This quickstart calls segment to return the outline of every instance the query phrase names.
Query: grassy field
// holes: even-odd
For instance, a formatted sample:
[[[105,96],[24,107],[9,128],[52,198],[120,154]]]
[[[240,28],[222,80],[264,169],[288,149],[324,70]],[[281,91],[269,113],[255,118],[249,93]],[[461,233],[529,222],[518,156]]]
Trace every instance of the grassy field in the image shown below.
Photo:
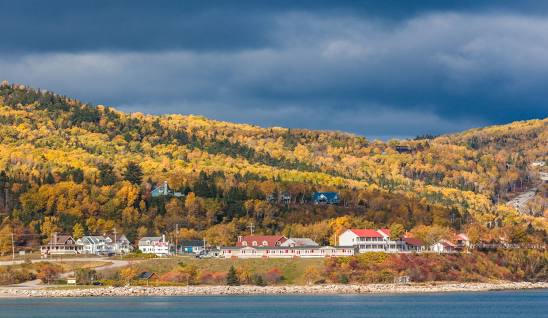
[[[210,259],[199,259],[191,257],[175,257],[173,258],[163,258],[144,260],[133,262],[130,266],[135,267],[139,272],[146,271],[153,272],[160,275],[178,267],[180,263],[195,266],[198,271],[227,272],[231,266],[241,270],[245,270],[252,273],[265,273],[274,268],[278,269],[283,273],[284,283],[291,284],[304,284],[303,274],[307,268],[313,267],[319,270],[323,269],[324,259],[218,259],[214,258]],[[106,277],[111,277],[116,271],[113,270],[102,273]]]

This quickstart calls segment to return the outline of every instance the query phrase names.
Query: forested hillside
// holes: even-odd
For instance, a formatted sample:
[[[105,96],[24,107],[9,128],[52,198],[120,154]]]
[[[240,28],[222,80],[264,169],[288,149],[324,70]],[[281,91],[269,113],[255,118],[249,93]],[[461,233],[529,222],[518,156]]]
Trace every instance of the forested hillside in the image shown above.
[[[373,141],[347,133],[278,128],[267,128],[209,120],[200,116],[127,114],[109,107],[89,105],[67,97],[4,82],[0,87],[0,209],[4,220],[0,228],[0,252],[6,252],[8,234],[15,230],[18,247],[35,246],[48,239],[53,232],[71,233],[78,237],[85,233],[125,232],[132,241],[142,235],[165,233],[172,234],[177,223],[181,229],[180,238],[205,238],[212,244],[233,244],[237,235],[248,231],[247,226],[252,222],[258,232],[312,237],[322,243],[333,244],[340,231],[349,226],[401,226],[427,236],[449,236],[454,231],[467,231],[473,240],[506,240],[514,242],[547,242],[546,206],[541,204],[535,215],[521,215],[503,202],[538,183],[538,168],[531,169],[531,161],[547,161],[548,119],[534,120],[472,130],[453,135],[387,142]],[[336,191],[343,197],[340,205],[314,205],[309,202],[313,191]],[[150,191],[166,180],[172,190],[186,194],[182,197],[167,196],[152,197]],[[284,192],[291,194],[291,202],[286,204],[266,199]]]

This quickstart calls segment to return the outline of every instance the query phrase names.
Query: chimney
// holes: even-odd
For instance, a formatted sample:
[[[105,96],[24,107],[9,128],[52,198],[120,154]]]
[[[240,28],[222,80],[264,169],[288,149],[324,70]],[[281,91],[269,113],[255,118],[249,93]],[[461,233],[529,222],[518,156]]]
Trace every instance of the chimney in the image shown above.
[[[166,243],[164,242],[166,242],[165,235],[166,234],[162,234],[162,242]]]
[[[55,244],[57,243],[57,232],[54,232],[52,235],[52,243]]]
[[[243,237],[242,236],[238,236],[238,242],[240,242],[241,244]]]

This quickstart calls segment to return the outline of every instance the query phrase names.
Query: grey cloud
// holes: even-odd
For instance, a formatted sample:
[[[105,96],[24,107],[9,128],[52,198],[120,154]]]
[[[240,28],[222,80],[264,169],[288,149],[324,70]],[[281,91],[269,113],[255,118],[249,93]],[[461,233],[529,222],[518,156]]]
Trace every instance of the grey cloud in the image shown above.
[[[93,50],[70,52],[28,53],[20,55],[6,54],[0,61],[0,74],[7,79],[57,91],[91,102],[120,105],[122,109],[158,113],[175,112],[203,114],[218,119],[267,125],[345,130],[372,136],[411,136],[424,133],[442,133],[487,124],[546,116],[547,93],[542,85],[548,78],[548,21],[532,16],[504,14],[429,13],[392,23],[360,17],[350,14],[305,13],[298,11],[276,15],[268,36],[273,45],[241,47],[237,49],[207,51],[179,48],[165,49],[157,51],[127,51]]]

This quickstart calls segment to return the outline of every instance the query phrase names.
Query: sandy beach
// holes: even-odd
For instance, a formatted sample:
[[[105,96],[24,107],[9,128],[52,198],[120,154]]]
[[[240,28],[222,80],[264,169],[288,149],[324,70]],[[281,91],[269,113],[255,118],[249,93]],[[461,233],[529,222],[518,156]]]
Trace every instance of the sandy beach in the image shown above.
[[[264,287],[254,286],[192,286],[158,287],[127,286],[123,287],[84,287],[62,288],[58,287],[26,288],[0,287],[0,297],[116,297],[139,296],[196,296],[219,295],[271,295],[294,294],[312,295],[355,294],[390,294],[423,293],[464,292],[474,292],[500,290],[543,289],[548,288],[548,282],[531,283],[527,282],[502,282],[480,283],[439,283],[405,284],[378,284],[356,285],[322,285],[300,286],[268,286]]]

